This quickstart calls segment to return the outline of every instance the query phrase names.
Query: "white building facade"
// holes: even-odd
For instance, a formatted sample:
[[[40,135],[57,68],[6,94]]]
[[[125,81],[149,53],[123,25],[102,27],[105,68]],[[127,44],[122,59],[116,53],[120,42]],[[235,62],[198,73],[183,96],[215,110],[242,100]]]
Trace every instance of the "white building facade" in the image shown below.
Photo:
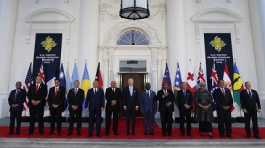
[[[95,76],[97,63],[101,61],[101,68],[104,78],[104,84],[106,88],[111,80],[115,80],[120,81],[120,61],[145,61],[146,65],[146,81],[150,82],[155,90],[160,89],[166,62],[168,62],[171,74],[171,79],[173,79],[175,74],[177,61],[179,62],[182,74],[182,78],[185,79],[190,66],[197,70],[201,61],[205,72],[205,50],[203,33],[231,33],[234,59],[237,63],[242,79],[252,81],[254,88],[258,90],[264,107],[265,103],[265,9],[265,4],[264,0],[150,0],[150,8],[151,14],[150,18],[138,21],[121,19],[119,16],[120,0],[0,0],[0,71],[0,117],[8,116],[8,110],[7,99],[9,91],[14,88],[15,82],[19,80],[24,81],[28,68],[29,64],[33,59],[35,40],[35,33],[63,33],[62,52],[62,58],[61,62],[64,63],[65,68],[72,72],[73,65],[77,62],[80,75],[83,73],[84,64],[87,63],[91,81]],[[134,31],[138,32],[144,36],[148,43],[144,45],[120,45],[119,41],[121,37],[130,31]]]

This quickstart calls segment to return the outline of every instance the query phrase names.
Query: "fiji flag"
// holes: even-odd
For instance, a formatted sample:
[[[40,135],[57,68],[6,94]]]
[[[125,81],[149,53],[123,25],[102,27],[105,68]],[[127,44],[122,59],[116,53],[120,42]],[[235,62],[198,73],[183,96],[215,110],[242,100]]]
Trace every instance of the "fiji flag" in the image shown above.
[[[162,83],[162,87],[166,82],[168,84],[169,88],[172,88],[171,80],[170,76],[169,67],[168,69],[168,64],[166,63],[165,71],[164,74]]]
[[[74,81],[79,80],[78,68],[76,62],[74,65],[71,81],[72,79],[72,84],[71,84],[73,88],[74,86]]]
[[[180,70],[179,63],[177,63],[177,67],[175,79],[175,82],[174,86],[178,88],[179,88],[181,83],[182,83],[181,71]]]

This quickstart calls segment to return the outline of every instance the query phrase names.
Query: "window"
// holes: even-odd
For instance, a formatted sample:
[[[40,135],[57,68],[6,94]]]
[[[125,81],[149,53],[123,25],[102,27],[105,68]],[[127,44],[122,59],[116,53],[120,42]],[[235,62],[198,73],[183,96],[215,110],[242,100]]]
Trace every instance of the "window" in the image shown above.
[[[117,43],[119,45],[149,45],[149,40],[147,36],[142,32],[135,30],[132,30],[128,31],[122,34]]]

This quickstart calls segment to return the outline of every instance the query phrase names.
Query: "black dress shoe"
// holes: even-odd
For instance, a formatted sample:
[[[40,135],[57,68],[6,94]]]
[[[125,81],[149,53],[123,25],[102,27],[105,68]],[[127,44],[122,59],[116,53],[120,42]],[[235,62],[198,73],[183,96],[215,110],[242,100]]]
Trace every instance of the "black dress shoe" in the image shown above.
[[[253,137],[257,138],[255,139],[261,139],[259,135],[257,135]]]
[[[70,131],[67,135],[67,136],[71,136],[72,134]]]

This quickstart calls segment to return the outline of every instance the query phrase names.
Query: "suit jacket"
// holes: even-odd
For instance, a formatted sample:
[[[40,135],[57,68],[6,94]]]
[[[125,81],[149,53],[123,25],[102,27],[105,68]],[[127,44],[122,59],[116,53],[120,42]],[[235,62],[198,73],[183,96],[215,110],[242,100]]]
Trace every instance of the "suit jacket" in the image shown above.
[[[95,93],[93,88],[89,89],[87,93],[86,102],[88,103],[89,107],[89,111],[101,111],[101,107],[102,108],[105,106],[104,93],[103,89],[99,88],[98,89],[96,93]]]
[[[71,88],[73,89],[70,89],[67,96],[67,100],[69,105],[69,111],[73,111],[73,110],[71,106],[73,105],[78,106],[77,112],[78,111],[82,111],[82,109],[84,98],[84,90],[83,90],[80,88],[78,88],[78,91],[75,95],[75,88]]]
[[[231,93],[229,89],[228,88],[224,88],[225,92],[225,95],[222,91],[221,88],[218,88],[214,90],[212,94],[214,99],[215,104],[217,109],[218,110],[222,109],[225,106],[230,106],[231,109],[233,106],[233,98]]]
[[[161,112],[165,112],[163,111],[170,110],[168,111],[174,112],[174,95],[172,91],[171,90],[167,90],[167,95],[165,94],[163,90],[159,90],[157,94],[157,96],[159,103],[159,111]]]
[[[106,105],[106,110],[113,109],[117,111],[119,111],[121,106],[120,106],[121,104],[122,94],[120,89],[119,88],[115,88],[115,93],[111,87],[106,89],[105,98],[107,102]],[[116,105],[113,106],[111,105],[113,100],[117,101],[116,102]]]
[[[192,93],[188,90],[187,89],[185,95],[183,91],[184,90],[179,90],[178,92],[177,90],[176,97],[176,103],[180,111],[183,111],[187,109],[183,106],[186,104],[190,106],[192,107],[188,110],[192,110],[193,106],[194,99],[193,98]]]
[[[255,112],[259,109],[261,109],[260,101],[259,96],[257,92],[257,91],[252,89],[251,92],[252,92],[252,96],[249,95],[247,91],[248,90],[245,90],[241,91],[240,96],[240,101],[242,110],[243,109],[245,109],[250,112],[250,111],[254,111]]]
[[[50,109],[53,109],[52,105],[54,104],[55,105],[59,105],[58,108],[59,110],[64,111],[65,107],[65,88],[60,86],[58,91],[59,92],[55,93],[55,87],[50,88],[48,98],[48,104]]]
[[[134,86],[133,88],[133,92],[132,97],[130,93],[129,87],[127,87],[123,89],[123,100],[122,98],[123,103],[122,104],[127,107],[127,110],[135,110],[136,106],[139,106],[139,102],[138,93],[137,89]]]
[[[26,91],[22,89],[19,89],[18,91],[15,89],[11,91],[8,98],[8,102],[10,107],[10,111],[23,111],[23,105],[26,100]],[[14,108],[10,106],[17,104],[18,106]]]
[[[141,111],[142,113],[151,112],[155,113],[157,110],[157,102],[156,93],[154,91],[150,90],[150,96],[149,94],[146,90],[140,95]]]
[[[29,100],[29,105],[30,109],[32,107],[40,107],[44,108],[44,107],[46,104],[47,88],[47,86],[45,84],[41,83],[38,90],[36,87],[36,84],[31,85],[30,87],[27,95]],[[31,101],[33,100],[38,101],[40,101],[40,104],[36,106],[33,106]]]

